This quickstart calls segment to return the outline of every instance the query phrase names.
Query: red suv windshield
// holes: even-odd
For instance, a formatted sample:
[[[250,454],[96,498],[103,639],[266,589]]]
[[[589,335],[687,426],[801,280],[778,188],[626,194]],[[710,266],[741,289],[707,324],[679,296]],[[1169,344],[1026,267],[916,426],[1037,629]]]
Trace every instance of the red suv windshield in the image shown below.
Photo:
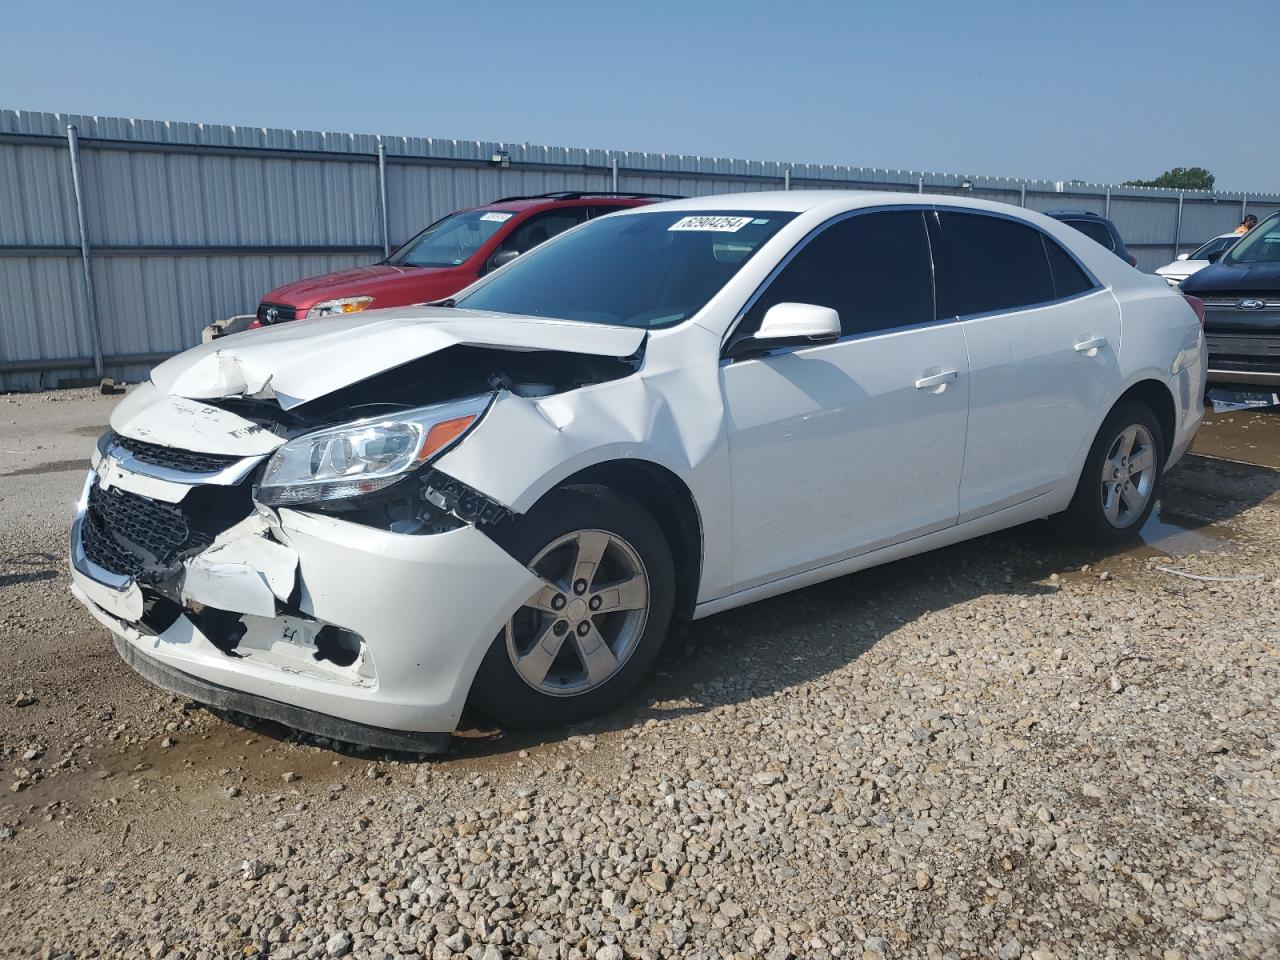
[[[508,221],[517,214],[513,211],[471,210],[450,215],[436,222],[399,248],[386,261],[392,265],[426,267],[446,267],[460,265],[469,259]]]

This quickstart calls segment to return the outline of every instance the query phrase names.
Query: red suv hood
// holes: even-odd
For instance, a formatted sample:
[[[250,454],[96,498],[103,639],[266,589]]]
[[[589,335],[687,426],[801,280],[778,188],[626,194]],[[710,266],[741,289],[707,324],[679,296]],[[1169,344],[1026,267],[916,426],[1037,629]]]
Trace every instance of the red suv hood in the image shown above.
[[[376,264],[303,279],[275,288],[262,298],[263,302],[295,306],[302,311],[324,300],[346,297],[374,296],[373,308],[399,306],[450,296],[473,278],[454,267],[402,267],[383,264]]]

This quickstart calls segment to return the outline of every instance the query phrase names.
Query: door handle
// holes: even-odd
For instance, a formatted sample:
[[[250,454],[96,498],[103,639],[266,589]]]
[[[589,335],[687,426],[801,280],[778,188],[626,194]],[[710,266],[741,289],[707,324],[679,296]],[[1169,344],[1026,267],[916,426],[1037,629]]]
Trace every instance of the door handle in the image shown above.
[[[1082,353],[1090,353],[1097,350],[1102,347],[1106,346],[1107,342],[1106,337],[1087,337],[1075,343],[1074,346],[1075,351]]]
[[[916,380],[914,384],[916,389],[927,389],[932,387],[939,386],[958,379],[958,372],[955,370],[947,370],[939,373],[922,377]]]

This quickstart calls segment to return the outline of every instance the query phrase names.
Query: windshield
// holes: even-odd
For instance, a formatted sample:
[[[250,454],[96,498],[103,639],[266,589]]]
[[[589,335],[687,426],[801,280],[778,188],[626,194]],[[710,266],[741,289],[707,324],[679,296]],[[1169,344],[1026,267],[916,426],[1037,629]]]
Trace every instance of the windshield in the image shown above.
[[[1239,236],[1233,235],[1217,237],[1207,242],[1190,254],[1188,260],[1206,260],[1211,254],[1223,251],[1229,247],[1237,240]]]
[[[1280,213],[1274,213],[1261,222],[1247,234],[1240,238],[1220,262],[1232,264],[1265,263],[1280,263]]]
[[[500,228],[515,215],[514,211],[473,210],[454,214],[434,223],[394,252],[385,262],[394,265],[428,267],[456,266],[462,264],[478,251]]]
[[[684,210],[604,217],[590,222],[549,242],[517,260],[456,303],[463,308],[645,328],[668,326],[681,322],[697,312],[794,213],[772,212],[692,212]]]

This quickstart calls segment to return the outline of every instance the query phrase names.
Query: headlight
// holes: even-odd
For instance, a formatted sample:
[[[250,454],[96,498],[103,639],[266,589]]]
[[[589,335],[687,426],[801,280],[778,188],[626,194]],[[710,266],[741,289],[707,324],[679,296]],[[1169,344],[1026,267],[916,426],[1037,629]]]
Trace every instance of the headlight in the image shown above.
[[[372,493],[389,486],[459,441],[485,411],[492,395],[485,395],[420,408],[384,418],[364,420],[307,434],[280,446],[269,461],[253,497],[264,505],[277,506],[341,499]]]
[[[373,302],[373,298],[368,296],[328,300],[318,303],[309,309],[306,315],[306,319],[310,319],[354,313],[363,311]]]

